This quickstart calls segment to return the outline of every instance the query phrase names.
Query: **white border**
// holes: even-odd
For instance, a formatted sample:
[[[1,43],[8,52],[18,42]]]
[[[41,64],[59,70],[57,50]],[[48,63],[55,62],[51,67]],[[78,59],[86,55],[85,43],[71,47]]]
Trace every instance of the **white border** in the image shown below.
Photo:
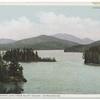
[[[92,2],[0,2],[0,5],[65,5],[69,6],[71,5],[78,6],[76,5],[81,6],[92,6],[96,3]]]
[[[37,3],[44,2],[50,2],[48,3],[53,2],[61,2],[59,3],[64,2],[100,2],[100,0],[0,0],[0,2],[39,2]]]
[[[90,6],[94,6],[96,5],[92,2],[96,2],[100,3],[100,0],[56,0],[58,1],[54,0],[48,0],[48,3],[47,0],[22,0],[24,1],[20,0],[7,0],[9,1],[4,0],[0,0],[0,5],[70,5],[68,6],[73,5],[88,6],[88,5]],[[49,98],[50,100],[50,98],[57,99],[65,99],[65,98],[69,99],[67,98],[74,99],[72,98],[77,99],[83,98],[86,99],[84,98],[91,99],[89,98],[95,99],[96,97],[96,99],[100,98],[100,94],[0,94],[0,99],[3,98],[1,99],[5,98],[4,99],[10,98],[8,99],[20,99],[18,98],[23,99],[28,99],[26,98],[30,99],[34,99],[33,98],[37,99],[38,98],[42,99],[46,98],[45,99]]]
[[[82,99],[80,98],[85,99],[100,99],[100,94],[0,94],[0,99],[9,99],[7,98],[12,99],[34,99],[32,98],[37,99]]]

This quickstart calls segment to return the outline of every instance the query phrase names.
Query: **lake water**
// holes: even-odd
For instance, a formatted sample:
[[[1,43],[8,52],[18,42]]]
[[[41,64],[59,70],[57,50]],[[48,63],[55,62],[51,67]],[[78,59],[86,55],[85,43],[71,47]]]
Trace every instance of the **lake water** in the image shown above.
[[[82,58],[82,53],[64,53],[63,50],[50,50],[52,51],[46,50],[40,50],[42,51],[37,51],[39,52],[39,56],[44,57],[55,57],[57,61],[58,62],[46,62],[28,63],[21,63],[24,69],[24,75],[27,80],[27,84],[26,82],[23,87],[24,91],[24,93],[33,93],[31,94],[38,93],[36,94],[43,93],[51,93],[49,94],[56,93],[72,93],[70,94],[77,93],[79,94],[84,93],[100,93],[100,67],[84,65],[84,61]]]

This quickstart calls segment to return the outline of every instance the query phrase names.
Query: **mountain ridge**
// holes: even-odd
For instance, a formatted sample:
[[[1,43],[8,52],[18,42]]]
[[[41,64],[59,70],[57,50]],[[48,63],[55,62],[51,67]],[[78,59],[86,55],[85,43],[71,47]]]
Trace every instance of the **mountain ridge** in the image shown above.
[[[89,38],[85,38],[81,39],[75,36],[69,34],[63,33],[58,33],[51,36],[53,36],[54,37],[65,40],[68,40],[79,43],[80,44],[89,44],[95,41],[93,41],[93,40]]]
[[[91,47],[100,46],[100,41],[96,41],[90,44],[84,45],[78,45],[70,47],[65,48],[64,51],[65,52],[83,52],[87,49]]]
[[[66,47],[75,46],[73,45],[77,45],[79,44],[71,41],[59,39],[51,36],[45,35],[40,35],[40,36],[28,38],[26,39],[19,40],[11,44],[7,45],[1,45],[2,49],[3,47],[6,48],[24,48],[24,47],[29,48],[40,49],[47,50],[51,49],[49,50],[54,49],[64,49]]]
[[[15,41],[16,40],[5,38],[0,38],[0,44],[5,44],[14,43]]]

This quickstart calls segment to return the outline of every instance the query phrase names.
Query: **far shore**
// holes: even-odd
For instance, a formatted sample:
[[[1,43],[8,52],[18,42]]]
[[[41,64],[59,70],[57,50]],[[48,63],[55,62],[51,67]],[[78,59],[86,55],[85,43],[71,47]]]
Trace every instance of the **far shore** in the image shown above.
[[[85,63],[85,65],[94,66],[95,66],[99,67],[100,65],[100,64],[89,63]]]

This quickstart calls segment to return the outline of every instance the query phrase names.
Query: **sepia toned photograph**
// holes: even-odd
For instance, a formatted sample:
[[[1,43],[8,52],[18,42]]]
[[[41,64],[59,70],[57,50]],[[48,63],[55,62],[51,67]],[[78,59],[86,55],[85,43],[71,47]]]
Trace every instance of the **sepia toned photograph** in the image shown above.
[[[27,5],[19,4],[15,5],[11,4],[0,4],[0,94],[100,94],[100,9],[98,4],[91,2],[92,3],[76,4],[78,3],[73,4],[69,4],[65,3],[64,5],[55,3],[53,4],[38,4],[31,3]]]

